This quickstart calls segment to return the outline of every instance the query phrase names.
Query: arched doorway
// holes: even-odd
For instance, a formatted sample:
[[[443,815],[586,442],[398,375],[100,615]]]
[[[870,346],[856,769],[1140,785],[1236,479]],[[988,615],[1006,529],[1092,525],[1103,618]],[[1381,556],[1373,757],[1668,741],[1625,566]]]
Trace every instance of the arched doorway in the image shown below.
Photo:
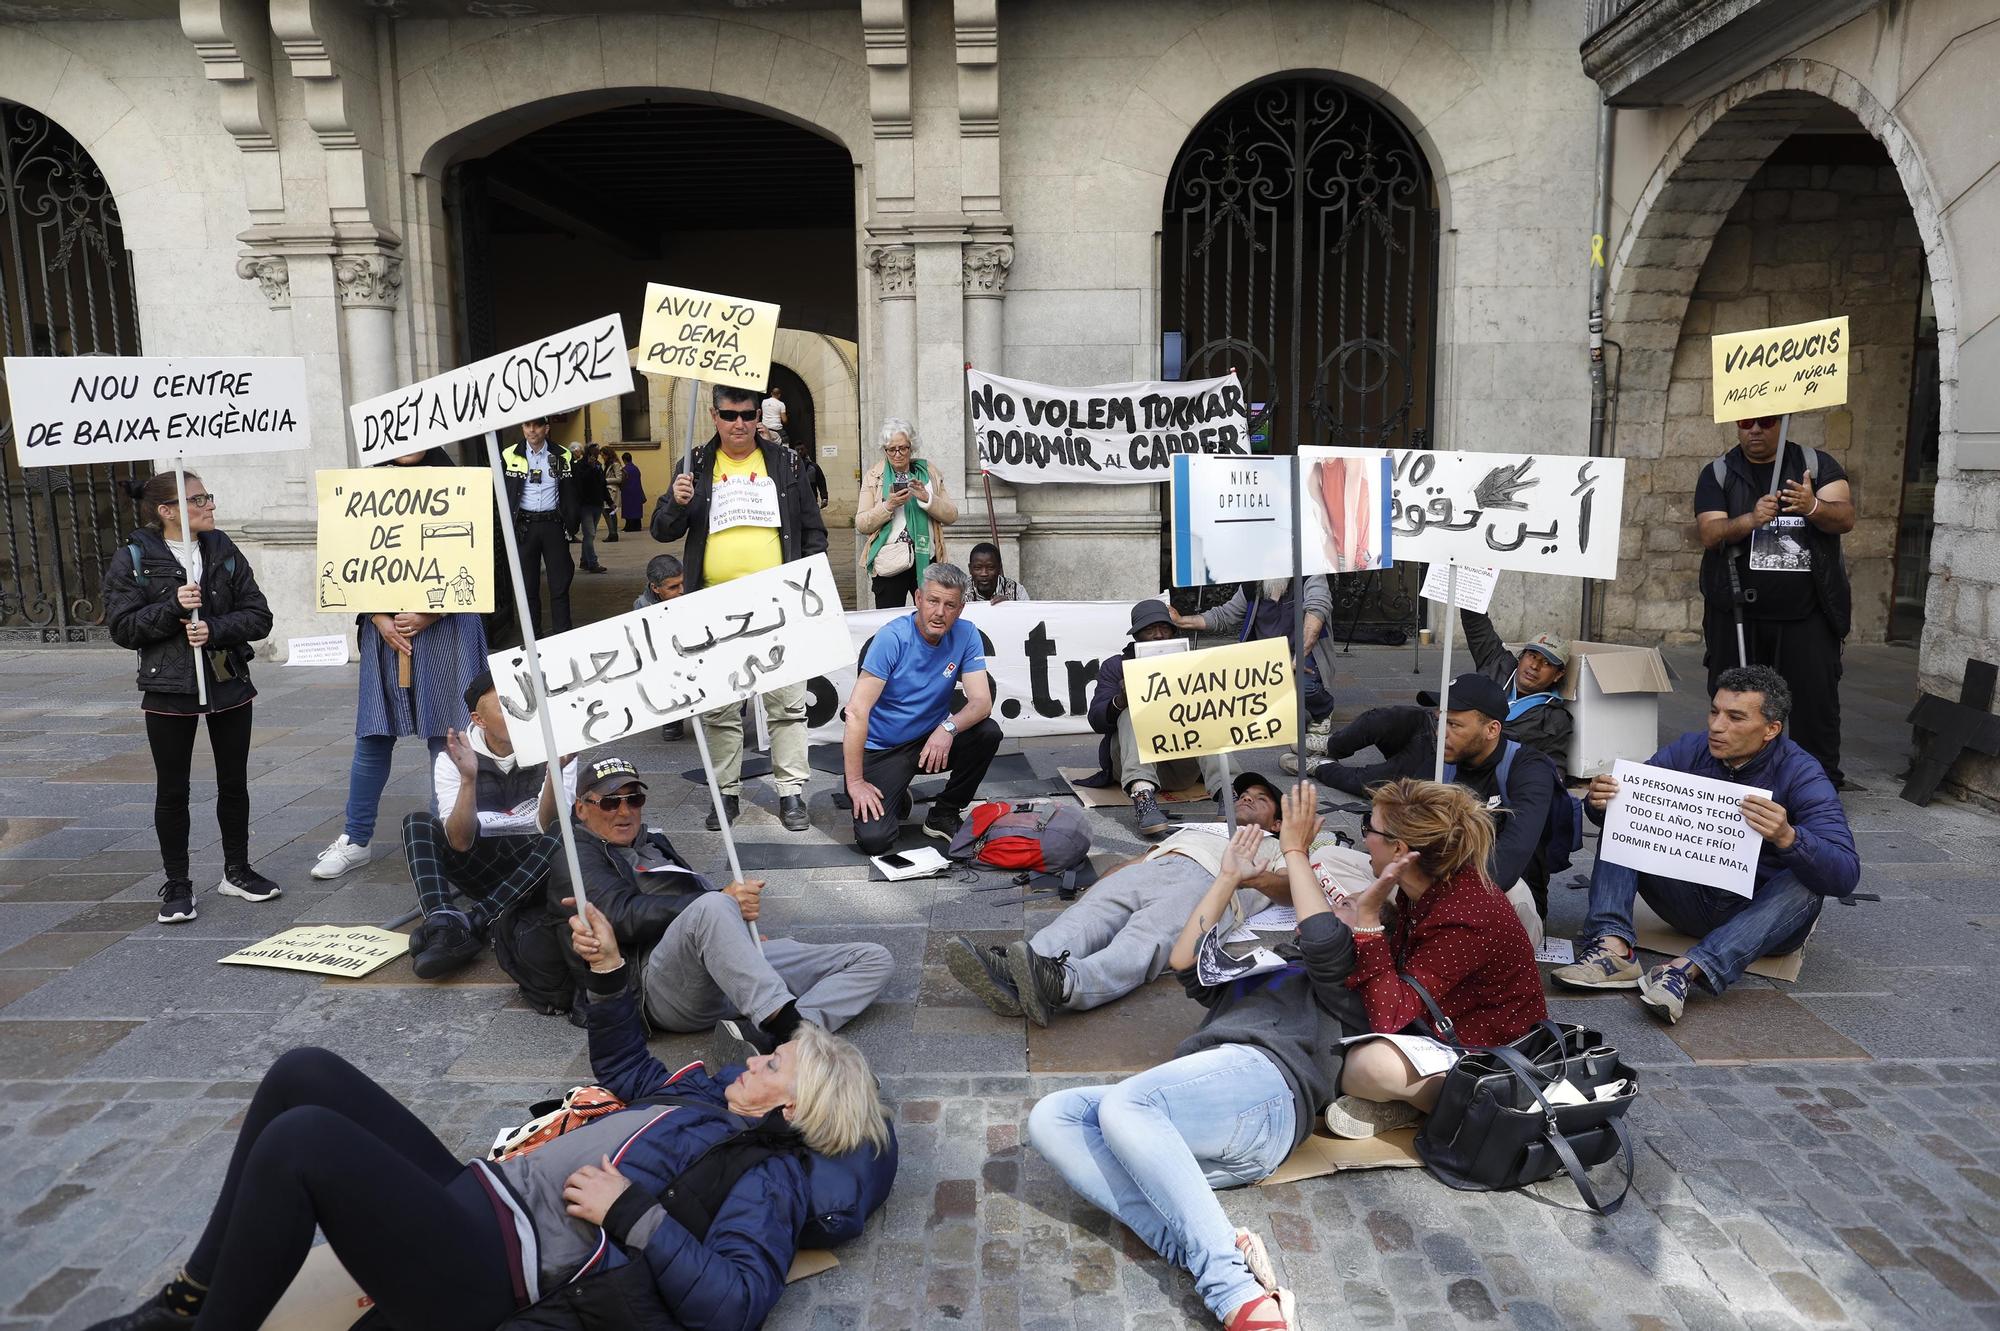
[[[102,172],[81,145],[51,118],[29,107],[0,99],[0,351],[9,356],[136,355],[141,349],[131,267],[116,202]],[[0,642],[81,643],[104,638],[100,576],[137,520],[135,504],[119,482],[147,470],[138,464],[19,469],[9,415],[0,413],[0,623]]]
[[[1260,452],[1289,453],[1302,444],[1425,448],[1429,441],[1435,361],[1438,212],[1430,165],[1409,132],[1388,110],[1354,88],[1322,75],[1290,75],[1244,89],[1214,109],[1188,136],[1168,182],[1162,225],[1162,364],[1167,378],[1198,378],[1237,370],[1253,403],[1252,444]],[[1336,578],[1337,632],[1378,640],[1400,640],[1417,616],[1416,585],[1400,571]]]
[[[786,408],[787,432],[792,445],[811,449],[816,447],[815,410],[812,392],[804,379],[790,367],[774,360],[771,369],[770,384],[780,390]]]

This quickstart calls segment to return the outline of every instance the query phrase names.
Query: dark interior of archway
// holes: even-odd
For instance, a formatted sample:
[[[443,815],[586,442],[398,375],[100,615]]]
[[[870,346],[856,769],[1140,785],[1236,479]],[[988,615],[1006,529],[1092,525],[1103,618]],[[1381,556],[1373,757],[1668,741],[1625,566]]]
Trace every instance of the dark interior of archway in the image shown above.
[[[789,367],[774,360],[771,367],[770,384],[781,390],[786,410],[787,433],[790,442],[796,446],[802,444],[809,448],[815,447],[817,442],[814,401],[809,387],[803,379]]]

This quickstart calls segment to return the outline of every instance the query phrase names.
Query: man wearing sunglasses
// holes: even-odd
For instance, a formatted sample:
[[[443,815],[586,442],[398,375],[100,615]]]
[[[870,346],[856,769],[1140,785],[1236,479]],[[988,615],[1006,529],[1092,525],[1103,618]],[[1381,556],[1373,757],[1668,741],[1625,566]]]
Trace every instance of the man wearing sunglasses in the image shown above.
[[[657,503],[650,526],[658,542],[685,541],[682,557],[685,591],[692,592],[827,550],[828,539],[820,509],[795,454],[781,442],[761,440],[756,430],[761,408],[756,390],[715,384],[710,402],[716,434],[692,452]],[[790,831],[804,831],[810,826],[804,798],[809,777],[806,732],[806,684],[779,687],[763,695],[770,730],[772,766],[781,822]],[[741,707],[732,704],[701,717],[727,818],[733,823],[740,808],[743,726]],[[718,485],[747,488],[739,492],[746,500],[718,510],[711,502]],[[719,831],[717,815],[711,810],[705,825]],[[714,525],[726,510],[731,525]]]
[[[1851,626],[1851,592],[1839,537],[1855,526],[1856,510],[1848,480],[1839,462],[1828,453],[1789,441],[1774,485],[1782,417],[1764,416],[1737,420],[1737,445],[1702,469],[1693,495],[1698,531],[1704,550],[1700,578],[1708,684],[1712,694],[1723,671],[1751,663],[1773,667],[1792,692],[1791,735],[1796,743],[1819,761],[1836,787],[1841,786],[1839,689],[1842,643]],[[1740,617],[1744,658],[1739,660],[1737,625]]]
[[[762,880],[748,880],[717,889],[682,860],[664,834],[643,825],[647,786],[632,762],[613,756],[583,762],[573,813],[578,860],[590,904],[605,914],[643,987],[642,1012],[654,1028],[682,1032],[706,1031],[726,1021],[731,1036],[767,1053],[791,1038],[801,1020],[835,1031],[868,1007],[888,983],[893,965],[889,951],[875,943],[810,944],[766,938],[761,951],[750,933],[760,915]],[[564,899],[575,896],[566,865],[558,856],[549,879],[547,910],[565,939],[569,935]],[[580,984],[585,967],[570,949],[566,957]]]

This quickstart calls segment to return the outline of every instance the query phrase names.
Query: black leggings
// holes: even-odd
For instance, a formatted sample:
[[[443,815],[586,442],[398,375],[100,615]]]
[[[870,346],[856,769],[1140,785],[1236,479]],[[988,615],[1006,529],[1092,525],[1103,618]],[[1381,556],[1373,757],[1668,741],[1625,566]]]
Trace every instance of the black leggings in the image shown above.
[[[256,1331],[282,1296],[308,1256],[317,1225],[346,1268],[393,1327],[448,1331],[489,1331],[517,1310],[499,1224],[480,1182],[411,1112],[355,1067],[322,1048],[297,1048],[281,1056],[266,1073],[248,1108],[217,1203],[185,1267],[191,1277],[210,1286],[194,1331]]]
[[[145,717],[148,740],[156,770],[155,827],[167,879],[189,878],[190,773],[194,744],[201,716],[146,712]],[[206,714],[217,784],[216,814],[221,833],[225,867],[247,866],[250,806],[246,768],[251,738],[253,703]]]
[[[1370,785],[1403,777],[1428,777],[1434,767],[1436,724],[1431,712],[1419,706],[1395,705],[1368,709],[1328,737],[1327,761],[1320,764],[1312,772],[1316,780],[1352,795],[1361,796]],[[1380,750],[1384,760],[1373,764],[1350,764],[1339,761],[1370,747]]]
[[[899,608],[908,603],[918,587],[918,574],[913,567],[899,574],[888,577],[871,575],[871,585],[876,609]]]

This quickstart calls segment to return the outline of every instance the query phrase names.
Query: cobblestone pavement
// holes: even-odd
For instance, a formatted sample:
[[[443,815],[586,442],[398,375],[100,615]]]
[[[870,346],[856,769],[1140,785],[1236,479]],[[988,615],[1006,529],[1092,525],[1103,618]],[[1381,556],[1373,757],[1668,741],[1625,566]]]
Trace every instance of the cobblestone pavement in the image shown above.
[[[1485,1325],[1669,1328],[2000,1325],[2000,1075],[1990,977],[2000,956],[1993,815],[1946,801],[1922,811],[1894,799],[1915,665],[1907,651],[1851,650],[1846,687],[1851,768],[1867,789],[1849,797],[1874,901],[1828,907],[1797,985],[1752,980],[1725,1000],[1698,1002],[1671,1037],[1624,995],[1559,999],[1556,1015],[1602,1028],[1642,1070],[1636,1187],[1614,1220],[1593,1220],[1565,1182],[1507,1195],[1453,1193],[1416,1170],[1375,1171],[1226,1194],[1230,1214],[1263,1230],[1312,1327]],[[203,893],[196,923],[157,926],[149,764],[124,652],[50,651],[0,656],[0,1327],[75,1327],[127,1305],[173,1268],[214,1194],[239,1114],[261,1069],[284,1047],[311,1042],[335,1048],[387,1083],[469,1156],[534,1100],[584,1073],[580,1033],[522,1009],[489,965],[456,985],[419,985],[401,962],[366,983],[215,965],[217,957],[293,922],[382,922],[411,898],[390,830],[426,791],[416,746],[400,751],[373,864],[331,884],[312,883],[305,869],[338,831],[351,743],[352,671],[261,667],[252,791],[258,864],[288,886],[283,899],[258,906]],[[1192,1004],[1154,990],[1035,1035],[978,1007],[944,975],[939,944],[958,929],[1004,938],[1051,916],[997,878],[887,885],[840,865],[770,874],[767,926],[810,939],[862,934],[887,944],[903,965],[884,1002],[850,1027],[896,1101],[904,1164],[894,1197],[833,1271],[792,1286],[768,1324],[784,1328],[1074,1328],[1211,1326],[1187,1279],[1075,1199],[1019,1139],[1027,1105],[1056,1086],[1105,1079],[1194,1025]],[[629,751],[655,779],[649,813],[697,863],[721,866],[720,839],[700,831],[702,789],[673,775],[693,766],[692,747],[648,740]],[[1343,712],[1414,689],[1408,650],[1358,649],[1337,685]],[[739,828],[744,842],[834,845],[845,826],[825,781],[812,791],[813,834],[787,837],[761,784]],[[213,821],[196,809],[196,882],[219,878]],[[1034,770],[1090,760],[1085,744],[1030,745]],[[1665,734],[1695,724],[1703,700],[1684,689],[1666,701]],[[1555,934],[1581,922],[1583,893],[1555,889]],[[1122,821],[1096,814],[1106,849],[1136,846]]]

